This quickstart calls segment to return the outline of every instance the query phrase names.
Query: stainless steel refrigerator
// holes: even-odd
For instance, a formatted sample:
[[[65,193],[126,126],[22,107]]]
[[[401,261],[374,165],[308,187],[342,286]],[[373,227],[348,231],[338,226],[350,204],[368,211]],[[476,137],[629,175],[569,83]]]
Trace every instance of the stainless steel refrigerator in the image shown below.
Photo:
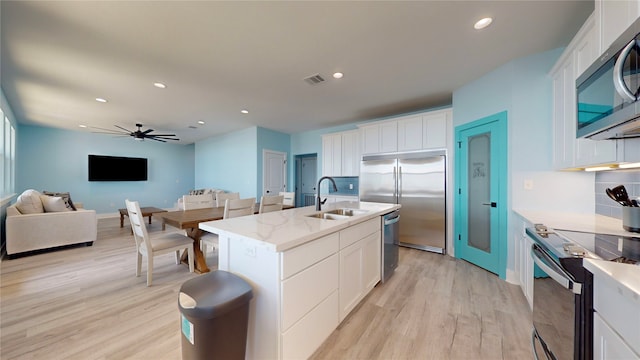
[[[360,201],[364,201],[401,204],[400,215],[400,232],[399,237],[400,245],[445,254],[446,247],[446,152],[442,151],[419,152],[396,154],[363,156],[361,167],[359,183],[359,191]]]

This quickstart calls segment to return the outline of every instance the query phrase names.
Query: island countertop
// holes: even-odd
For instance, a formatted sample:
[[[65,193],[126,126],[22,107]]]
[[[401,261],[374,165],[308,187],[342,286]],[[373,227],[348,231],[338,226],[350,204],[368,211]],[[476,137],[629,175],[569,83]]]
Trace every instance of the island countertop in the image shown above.
[[[346,208],[366,210],[367,213],[353,216],[345,219],[329,220],[304,216],[316,213],[315,206],[303,207],[229,219],[199,223],[200,229],[223,236],[228,235],[234,235],[257,240],[265,247],[275,252],[281,252],[321,237],[395,210],[401,207],[397,204],[378,203],[368,202],[354,202],[347,201],[323,205],[322,212],[342,208]]]

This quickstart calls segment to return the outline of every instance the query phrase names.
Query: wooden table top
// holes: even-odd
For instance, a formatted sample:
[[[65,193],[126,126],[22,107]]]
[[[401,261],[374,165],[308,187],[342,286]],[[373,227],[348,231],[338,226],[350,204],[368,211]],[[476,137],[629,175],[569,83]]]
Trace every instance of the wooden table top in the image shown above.
[[[172,211],[159,214],[157,215],[162,218],[165,223],[181,229],[197,228],[199,223],[209,221],[223,219],[224,207],[215,207],[213,208],[209,208],[189,210],[184,210]]]
[[[189,210],[183,210],[164,212],[156,215],[163,219],[163,222],[172,226],[182,229],[197,228],[199,223],[203,222],[223,219],[224,211],[224,206],[220,207],[209,208]],[[254,208],[257,214],[259,210],[259,204],[258,202]],[[293,206],[284,206],[283,209],[293,208]]]

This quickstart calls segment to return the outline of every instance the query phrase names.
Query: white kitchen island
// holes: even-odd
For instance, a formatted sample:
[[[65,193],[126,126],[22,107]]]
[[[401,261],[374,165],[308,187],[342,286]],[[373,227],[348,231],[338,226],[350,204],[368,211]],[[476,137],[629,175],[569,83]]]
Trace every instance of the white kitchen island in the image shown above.
[[[381,270],[381,216],[397,209],[400,205],[362,202],[340,202],[323,206],[323,212],[341,208],[361,209],[367,212],[340,219],[323,219],[306,216],[317,213],[313,206],[223,220],[201,223],[200,229],[219,235],[219,269],[229,271],[242,277],[252,285],[255,298],[251,301],[246,356],[250,359],[297,359],[309,357],[380,280]]]

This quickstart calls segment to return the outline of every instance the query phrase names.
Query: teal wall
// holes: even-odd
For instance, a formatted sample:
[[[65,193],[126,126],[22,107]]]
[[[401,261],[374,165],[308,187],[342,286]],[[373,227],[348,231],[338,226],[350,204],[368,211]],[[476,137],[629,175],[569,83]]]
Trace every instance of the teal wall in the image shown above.
[[[551,203],[555,211],[593,212],[593,174],[578,172],[560,172],[553,169],[553,153],[552,82],[549,72],[561,54],[563,49],[556,49],[512,61],[454,91],[453,96],[453,119],[454,127],[503,111],[507,111],[509,135],[508,140],[508,209],[524,208],[532,210],[548,210]],[[519,229],[512,229],[512,214],[510,210],[508,223],[509,231],[508,241],[509,255],[506,269],[513,269],[513,247],[511,243],[517,236]],[[524,190],[524,180],[531,180],[535,186],[530,190]],[[581,193],[586,193],[584,197],[575,196]]]
[[[206,139],[195,144],[195,188],[215,188],[224,190],[228,192],[239,192],[242,198],[255,197],[257,186],[257,127],[252,127],[243,130]]]
[[[257,130],[257,166],[257,180],[256,197],[258,198],[262,195],[263,189],[263,150],[270,150],[285,153],[287,156],[287,174],[292,173],[293,171],[293,166],[289,166],[293,161],[289,159],[291,150],[291,135],[260,127],[258,127]],[[293,184],[287,179],[287,189],[293,188]]]
[[[137,200],[144,206],[171,208],[181,195],[194,187],[194,146],[163,143],[151,141],[134,141],[128,137],[124,138],[115,138],[107,135],[57,129],[45,127],[20,125],[20,135],[17,140],[16,190],[18,194],[27,189],[45,190],[60,192],[70,192],[74,201],[83,203],[85,208],[96,210],[98,214],[105,213],[115,213],[120,208],[124,208],[124,199]],[[130,182],[88,182],[88,154],[135,157],[143,157],[148,159],[148,181]]]
[[[290,135],[259,127],[252,127],[246,129],[210,138],[195,143],[195,188],[215,188],[224,190],[228,192],[239,192],[242,198],[253,197],[259,198],[262,193],[263,150],[271,150],[290,154]]]

